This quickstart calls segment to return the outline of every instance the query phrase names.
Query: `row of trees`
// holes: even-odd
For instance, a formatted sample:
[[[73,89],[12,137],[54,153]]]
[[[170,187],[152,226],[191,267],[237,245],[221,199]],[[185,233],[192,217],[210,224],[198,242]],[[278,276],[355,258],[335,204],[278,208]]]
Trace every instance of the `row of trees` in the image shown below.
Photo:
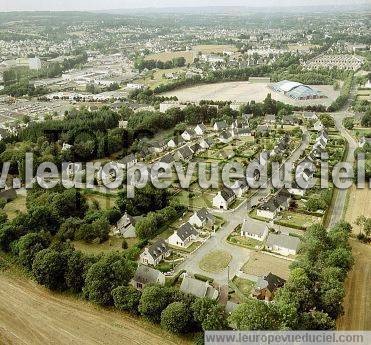
[[[183,57],[177,57],[167,61],[155,60],[151,59],[147,60],[141,58],[136,60],[134,65],[137,70],[141,71],[145,69],[146,69],[150,70],[158,68],[159,69],[169,69],[174,68],[181,67],[185,66],[187,60]]]

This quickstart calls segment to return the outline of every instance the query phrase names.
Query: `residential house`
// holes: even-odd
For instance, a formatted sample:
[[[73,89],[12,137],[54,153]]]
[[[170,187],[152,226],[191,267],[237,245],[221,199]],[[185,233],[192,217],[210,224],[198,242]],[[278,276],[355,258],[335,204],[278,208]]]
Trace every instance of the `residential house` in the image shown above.
[[[187,294],[202,298],[203,297],[207,297],[211,299],[216,300],[217,299],[219,294],[217,290],[212,286],[210,284],[208,281],[205,282],[191,277],[185,274],[183,278],[182,282],[180,286],[180,291]]]
[[[188,222],[193,226],[198,228],[209,227],[209,228],[213,227],[213,226],[215,222],[215,218],[210,212],[205,209],[207,208],[203,208],[199,210],[194,212],[194,213],[190,218]]]
[[[161,272],[149,266],[139,264],[137,269],[132,280],[131,281],[131,285],[135,287],[137,290],[141,290],[150,284],[156,284],[164,286],[165,284],[165,275]]]
[[[264,119],[264,123],[267,124],[275,124],[276,122],[276,116],[273,114],[268,114],[266,115],[265,115]]]
[[[219,191],[217,195],[213,198],[213,207],[217,208],[218,209],[227,210],[231,204],[235,201],[236,197],[236,195],[232,189],[225,187],[220,191]]]
[[[155,153],[159,153],[163,152],[166,148],[167,147],[167,143],[163,140],[156,140],[158,141],[153,141],[150,145],[150,150]]]
[[[188,161],[190,161],[193,157],[194,152],[192,151],[188,145],[185,145],[178,149],[174,156],[177,160]]]
[[[202,139],[199,144],[201,147],[201,148],[205,150],[210,148],[214,143],[212,139],[210,138],[204,138],[206,139]]]
[[[257,211],[257,216],[269,219],[274,219],[279,211],[279,205],[277,201],[274,197],[270,197],[269,199],[258,206]]]
[[[245,220],[247,219],[245,219],[242,224],[240,233],[242,237],[246,237],[254,239],[260,241],[264,241],[267,236],[269,232],[269,230],[266,224],[262,223],[257,223],[253,225],[250,223]]]
[[[227,125],[225,121],[219,121],[215,122],[213,127],[214,131],[222,131],[227,129]]]
[[[313,127],[316,131],[320,131],[324,129],[324,127],[321,121],[319,120],[318,120],[314,123]]]
[[[223,130],[220,134],[218,138],[220,142],[221,142],[225,144],[229,143],[233,140],[233,136],[232,135],[229,131]]]
[[[114,230],[114,233],[122,236],[125,238],[134,238],[136,237],[135,226],[135,222],[134,218],[129,215],[128,215],[126,211],[123,216],[118,221]]]
[[[363,148],[366,144],[371,145],[371,138],[369,138],[364,136],[360,138],[358,146],[361,148]]]
[[[297,183],[295,180],[288,189],[289,193],[292,195],[303,197],[305,193],[305,189],[301,188]]]
[[[196,126],[194,130],[197,135],[201,136],[205,134],[207,130],[206,126],[202,123]]]
[[[200,151],[203,151],[202,147],[197,143],[194,144],[190,146],[191,151],[195,154]]]
[[[237,197],[242,197],[244,193],[245,193],[248,191],[249,187],[245,178],[240,180],[236,180],[231,187],[232,191],[233,190]]]
[[[171,148],[175,148],[184,144],[184,141],[182,137],[180,136],[175,136],[175,137],[170,139],[167,144],[168,147]]]
[[[291,195],[289,191],[284,187],[278,191],[278,192],[275,197],[280,207],[280,210],[283,210],[288,208],[291,200]]]
[[[170,255],[170,251],[166,243],[163,239],[161,239],[159,240],[153,244],[147,247],[146,246],[144,250],[140,255],[140,263],[147,265],[157,266],[159,263]]]
[[[248,122],[243,118],[239,118],[237,119],[232,122],[231,129],[240,129],[244,128],[248,126]]]
[[[275,293],[278,289],[283,287],[286,281],[283,279],[275,275],[270,272],[268,275],[259,278],[256,283],[254,289],[252,293],[252,296],[260,300],[263,300],[267,302],[272,301]]]
[[[315,112],[304,112],[303,114],[303,118],[306,120],[313,121],[317,121],[318,119],[318,117]]]
[[[264,124],[260,125],[258,125],[256,129],[256,132],[262,135],[264,135],[268,134],[270,127],[268,125]]]
[[[271,233],[270,235],[269,233],[266,243],[266,249],[273,252],[286,256],[291,255],[296,255],[297,252],[300,244],[300,239],[297,237],[289,235],[281,234],[275,234]]]
[[[198,237],[198,233],[196,229],[188,222],[187,222],[182,225],[181,225],[179,229],[175,230],[173,234],[167,240],[170,245],[181,247],[186,247],[190,244]]]
[[[170,166],[175,162],[173,155],[170,153],[169,153],[165,155],[160,159],[159,163],[164,165],[165,167]]]
[[[292,115],[284,115],[282,118],[282,124],[287,125],[295,125],[296,121],[295,117]]]
[[[196,137],[196,133],[194,129],[188,129],[184,131],[181,135],[181,136],[185,141],[189,141],[195,138]]]

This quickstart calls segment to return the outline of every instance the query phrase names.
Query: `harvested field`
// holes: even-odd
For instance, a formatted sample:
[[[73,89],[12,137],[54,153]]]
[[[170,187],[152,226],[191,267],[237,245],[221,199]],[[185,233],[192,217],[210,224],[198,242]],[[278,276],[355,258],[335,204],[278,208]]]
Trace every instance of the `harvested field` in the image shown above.
[[[0,344],[34,345],[55,344],[77,344],[81,345],[102,344],[149,344],[153,345],[174,344],[186,344],[190,341],[170,335],[158,327],[139,318],[135,318],[123,313],[100,308],[86,302],[64,295],[53,293],[24,278],[11,276],[3,273],[0,276],[0,288],[2,292],[0,296]]]
[[[332,85],[320,85],[312,86],[316,89],[323,92],[328,98],[311,100],[294,100],[282,94],[275,92],[269,88],[267,83],[253,83],[245,81],[243,82],[228,82],[211,84],[195,86],[176,90],[161,94],[168,97],[177,96],[180,101],[198,102],[201,100],[230,101],[241,102],[249,102],[253,100],[260,102],[264,100],[269,92],[272,94],[272,98],[279,101],[294,105],[302,105],[302,106],[322,104],[328,106],[338,97],[340,91],[334,91]]]
[[[290,271],[289,268],[291,261],[275,257],[271,255],[258,252],[252,252],[249,261],[245,263],[241,270],[245,273],[251,275],[259,276],[263,276],[271,272],[276,275],[284,279],[287,279]]]
[[[344,309],[344,315],[337,321],[337,330],[371,330],[371,296],[370,292],[371,270],[371,246],[361,243],[356,240],[351,240],[351,244],[355,261],[354,267],[348,275],[346,282],[346,294],[343,305]]]
[[[349,200],[345,214],[345,220],[351,224],[353,228],[353,234],[355,235],[359,234],[360,230],[361,230],[360,226],[355,224],[357,218],[362,215],[366,217],[371,217],[371,201],[370,203],[371,195],[371,190],[368,188],[358,189],[353,185],[350,190]]]

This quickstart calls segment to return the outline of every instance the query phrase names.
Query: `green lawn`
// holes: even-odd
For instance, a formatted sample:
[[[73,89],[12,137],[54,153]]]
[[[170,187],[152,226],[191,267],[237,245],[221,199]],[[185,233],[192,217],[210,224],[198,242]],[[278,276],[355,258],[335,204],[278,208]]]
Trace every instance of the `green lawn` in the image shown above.
[[[251,281],[246,279],[238,278],[240,277],[235,277],[233,280],[233,282],[237,287],[240,291],[241,293],[247,297],[249,297],[253,288],[255,284]]]
[[[178,201],[180,204],[190,208],[196,208],[194,209],[205,208],[211,208],[212,206],[212,199],[214,195],[206,191],[206,190],[202,192],[190,192],[186,190],[183,190],[174,196],[174,200]]]
[[[284,226],[293,227],[299,227],[303,229],[305,229],[312,225],[316,223],[320,223],[323,219],[320,217],[289,211],[285,211],[281,213],[280,212],[280,217],[283,217],[274,223],[279,224]]]
[[[104,209],[109,209],[114,207],[117,199],[117,195],[108,194],[94,193],[90,193],[85,191],[81,192],[83,193],[90,204],[97,201],[101,209],[106,210]]]
[[[16,199],[10,202],[5,205],[4,210],[6,213],[9,219],[12,219],[16,217],[19,213],[28,211],[27,210],[26,203],[26,197],[24,196],[19,195]]]
[[[227,241],[233,244],[239,245],[244,247],[256,249],[254,248],[258,247],[262,246],[262,242],[251,238],[243,237],[245,236],[240,236],[239,233],[233,232],[230,236],[229,234]]]
[[[112,235],[109,240],[105,242],[100,244],[92,243],[86,243],[83,241],[71,241],[75,249],[87,254],[92,254],[97,255],[103,253],[107,253],[117,251],[123,251],[122,246],[123,238],[116,237]],[[126,239],[129,248],[133,247],[138,241],[135,237],[130,239]]]
[[[214,273],[219,272],[225,269],[228,265],[232,258],[231,254],[227,252],[220,250],[216,250],[211,252],[210,252],[204,256],[201,260],[199,264],[199,266],[203,271]]]

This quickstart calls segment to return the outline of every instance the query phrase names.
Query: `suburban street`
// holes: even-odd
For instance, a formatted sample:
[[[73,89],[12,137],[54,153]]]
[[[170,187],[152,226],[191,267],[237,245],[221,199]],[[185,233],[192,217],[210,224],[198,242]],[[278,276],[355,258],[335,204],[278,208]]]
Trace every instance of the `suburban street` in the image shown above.
[[[345,162],[349,163],[353,165],[354,161],[354,152],[358,145],[357,143],[344,127],[342,124],[343,119],[353,115],[350,113],[345,112],[343,113],[335,113],[333,116],[337,128],[340,132],[343,137],[347,140],[348,144],[348,152],[346,157]],[[328,226],[329,228],[333,227],[336,223],[342,219],[343,214],[346,204],[348,189],[338,189],[334,196],[332,203],[333,206]]]
[[[239,205],[236,209],[220,212],[213,210],[213,214],[223,217],[226,222],[223,227],[210,237],[203,245],[190,255],[180,264],[176,268],[176,273],[185,268],[189,273],[196,274],[202,274],[214,279],[215,282],[221,285],[226,285],[229,279],[233,278],[235,275],[248,260],[252,250],[235,245],[231,245],[225,241],[231,232],[246,219],[248,223],[251,227],[265,227],[267,223],[255,220],[247,216],[253,205],[258,203],[260,199],[269,195],[272,186],[269,181],[268,187],[262,189],[258,189],[254,195]],[[204,256],[214,250],[222,250],[229,253],[232,258],[228,267],[220,272],[214,273],[206,272],[200,269],[199,263]],[[309,144],[309,138],[308,131],[303,126],[303,139],[300,145],[286,161],[289,165],[295,163],[300,157]],[[280,226],[280,230],[294,231],[294,230]]]

